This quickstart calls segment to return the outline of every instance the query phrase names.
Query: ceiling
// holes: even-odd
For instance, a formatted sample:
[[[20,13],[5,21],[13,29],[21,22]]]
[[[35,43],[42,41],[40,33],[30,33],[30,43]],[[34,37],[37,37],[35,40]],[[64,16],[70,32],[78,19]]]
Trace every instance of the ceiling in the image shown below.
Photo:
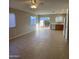
[[[20,9],[21,10],[33,13],[40,15],[45,14],[61,14],[66,13],[67,8],[68,10],[69,4],[69,0],[41,0],[43,3],[39,5],[37,9],[36,10],[32,10],[26,3],[22,3],[29,0],[9,0],[9,7],[12,8]]]

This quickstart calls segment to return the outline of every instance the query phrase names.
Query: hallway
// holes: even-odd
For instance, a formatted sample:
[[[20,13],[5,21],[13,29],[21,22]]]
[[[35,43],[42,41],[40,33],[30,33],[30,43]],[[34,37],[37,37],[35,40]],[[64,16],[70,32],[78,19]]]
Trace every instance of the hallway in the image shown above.
[[[69,58],[68,55],[68,43],[66,39],[64,39],[63,34],[63,32],[61,31],[56,31],[45,29],[41,29],[43,30],[39,30],[35,32],[30,33],[26,35],[16,38],[12,40],[10,40],[10,45],[9,43],[10,47],[9,45],[10,49],[9,47],[10,55],[10,59],[68,59]]]

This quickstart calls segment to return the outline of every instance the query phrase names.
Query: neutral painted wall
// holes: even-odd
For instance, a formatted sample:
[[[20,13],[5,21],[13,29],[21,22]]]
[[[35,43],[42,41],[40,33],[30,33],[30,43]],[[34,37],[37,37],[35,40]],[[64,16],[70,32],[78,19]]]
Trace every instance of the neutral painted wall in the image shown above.
[[[22,35],[33,31],[33,28],[31,27],[30,20],[30,16],[33,16],[33,14],[19,10],[11,8],[9,9],[9,13],[15,13],[16,17],[16,27],[14,28],[9,28],[9,35],[10,39],[15,38],[13,37],[21,36]]]

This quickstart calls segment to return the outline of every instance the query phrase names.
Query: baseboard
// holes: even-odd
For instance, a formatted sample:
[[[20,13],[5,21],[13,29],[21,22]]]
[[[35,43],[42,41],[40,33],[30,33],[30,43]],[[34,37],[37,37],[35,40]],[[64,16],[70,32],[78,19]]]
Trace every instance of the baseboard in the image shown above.
[[[28,34],[34,31],[30,31],[30,32],[23,33],[10,38],[8,39],[11,40],[18,37],[22,36],[26,34]]]

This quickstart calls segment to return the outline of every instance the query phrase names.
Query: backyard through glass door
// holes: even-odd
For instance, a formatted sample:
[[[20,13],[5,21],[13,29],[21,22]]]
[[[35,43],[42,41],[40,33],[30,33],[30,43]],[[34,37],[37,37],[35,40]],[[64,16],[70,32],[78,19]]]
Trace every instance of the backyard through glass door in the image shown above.
[[[37,30],[42,29],[50,29],[50,18],[48,17],[39,17],[39,18],[36,16],[31,16],[31,26]]]

